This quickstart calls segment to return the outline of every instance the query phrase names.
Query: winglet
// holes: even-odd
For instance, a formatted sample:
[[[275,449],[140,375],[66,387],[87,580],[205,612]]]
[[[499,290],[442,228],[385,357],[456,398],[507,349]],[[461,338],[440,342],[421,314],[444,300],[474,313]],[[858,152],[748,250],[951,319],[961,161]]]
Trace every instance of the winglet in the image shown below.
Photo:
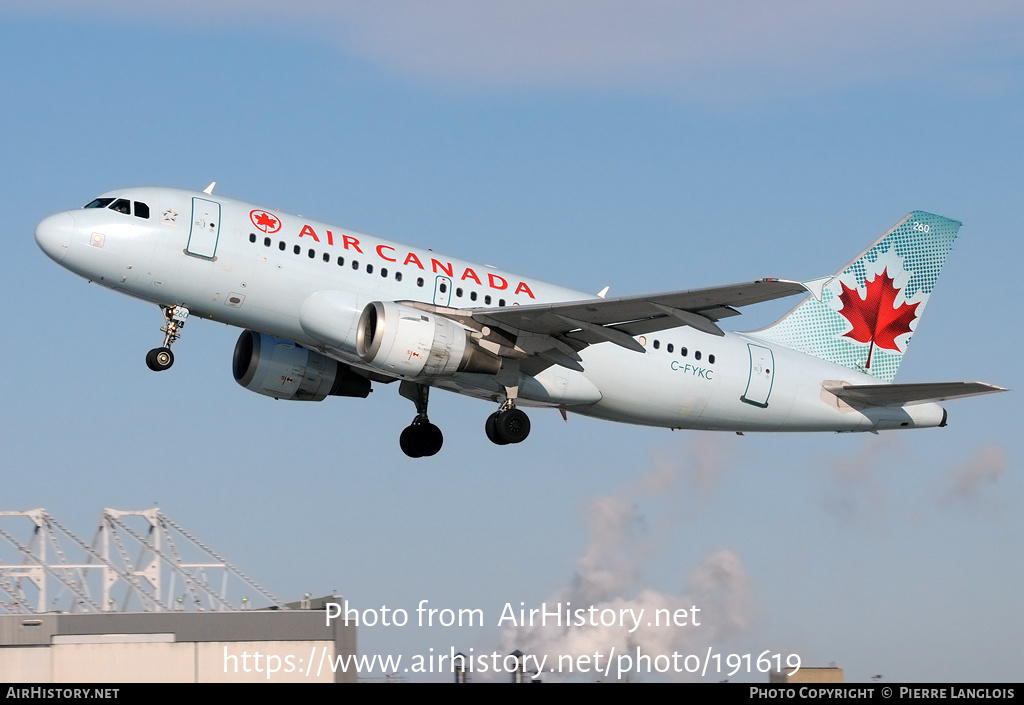
[[[800,282],[813,296],[816,300],[821,301],[823,294],[823,288],[835,277],[831,276]]]

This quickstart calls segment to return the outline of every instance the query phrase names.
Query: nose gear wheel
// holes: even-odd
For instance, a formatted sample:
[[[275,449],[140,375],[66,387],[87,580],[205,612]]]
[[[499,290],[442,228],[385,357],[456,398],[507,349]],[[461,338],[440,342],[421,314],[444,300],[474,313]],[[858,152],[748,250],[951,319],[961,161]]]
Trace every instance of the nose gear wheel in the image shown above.
[[[168,369],[173,365],[174,357],[170,347],[181,336],[180,331],[184,326],[189,313],[188,309],[183,306],[161,306],[166,322],[160,330],[166,334],[163,347],[153,349],[148,352],[146,358],[146,364],[152,371],[163,371]]]
[[[157,348],[152,350],[147,353],[146,360],[147,366],[154,371],[162,371],[170,368],[173,364],[174,358],[173,354],[169,348]]]

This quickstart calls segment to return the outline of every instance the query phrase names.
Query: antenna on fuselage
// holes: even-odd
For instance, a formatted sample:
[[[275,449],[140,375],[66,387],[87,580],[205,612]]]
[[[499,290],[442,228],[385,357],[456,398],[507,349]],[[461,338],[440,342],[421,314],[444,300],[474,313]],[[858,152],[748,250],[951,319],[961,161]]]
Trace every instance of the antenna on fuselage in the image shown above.
[[[210,183],[210,184],[207,188],[202,191],[208,195],[212,195],[213,190],[216,184],[216,182],[215,181]]]

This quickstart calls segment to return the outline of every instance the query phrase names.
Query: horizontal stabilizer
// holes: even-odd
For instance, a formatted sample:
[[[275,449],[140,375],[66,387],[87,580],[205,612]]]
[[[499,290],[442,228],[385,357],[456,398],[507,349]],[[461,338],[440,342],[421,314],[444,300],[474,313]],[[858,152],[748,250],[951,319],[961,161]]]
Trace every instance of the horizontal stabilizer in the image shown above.
[[[838,382],[824,382],[824,389],[844,401],[854,406],[894,407],[943,401],[955,398],[1007,391],[1003,388],[980,382],[957,382],[935,383],[866,385],[851,385]]]

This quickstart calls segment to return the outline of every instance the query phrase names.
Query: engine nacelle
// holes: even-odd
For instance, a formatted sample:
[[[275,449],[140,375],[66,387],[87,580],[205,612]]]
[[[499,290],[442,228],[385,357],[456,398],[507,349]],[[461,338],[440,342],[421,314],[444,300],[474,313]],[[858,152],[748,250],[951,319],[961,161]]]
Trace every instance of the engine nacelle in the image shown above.
[[[306,401],[322,401],[327,395],[365,397],[370,393],[370,381],[342,363],[287,340],[247,330],[240,335],[235,347],[232,366],[235,380],[246,389],[278,399]]]
[[[501,366],[501,358],[480,348],[461,325],[449,319],[392,302],[375,301],[367,305],[363,311],[357,327],[356,351],[364,361],[386,372],[411,377],[451,376],[458,372],[496,374]]]

